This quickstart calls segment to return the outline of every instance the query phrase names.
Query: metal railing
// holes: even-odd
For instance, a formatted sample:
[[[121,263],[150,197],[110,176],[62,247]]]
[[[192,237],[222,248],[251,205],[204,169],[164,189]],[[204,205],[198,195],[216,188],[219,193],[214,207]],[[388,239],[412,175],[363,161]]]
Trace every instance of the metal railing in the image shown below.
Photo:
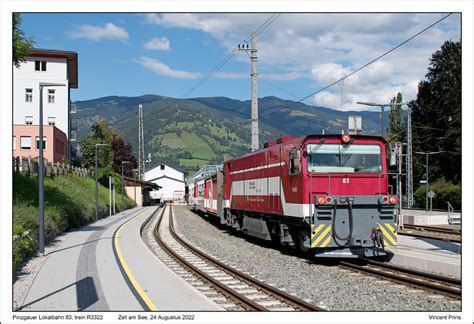
[[[461,224],[461,218],[459,217],[455,217],[454,213],[454,209],[450,203],[448,202],[447,201],[448,209],[448,222],[450,225],[455,224]]]

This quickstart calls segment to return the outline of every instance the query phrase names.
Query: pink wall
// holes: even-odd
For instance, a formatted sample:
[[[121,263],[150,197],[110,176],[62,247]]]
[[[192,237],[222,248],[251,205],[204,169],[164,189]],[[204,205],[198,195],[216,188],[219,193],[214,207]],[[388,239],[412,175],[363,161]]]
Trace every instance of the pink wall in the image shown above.
[[[13,135],[15,139],[13,150],[13,156],[27,157],[30,156],[33,158],[39,156],[39,151],[36,147],[36,138],[39,132],[38,125],[13,125]],[[44,157],[47,161],[55,163],[65,161],[67,154],[67,139],[65,134],[55,126],[45,125],[43,127],[43,135],[46,139],[46,147],[44,151]],[[21,137],[31,137],[31,149],[21,149]]]

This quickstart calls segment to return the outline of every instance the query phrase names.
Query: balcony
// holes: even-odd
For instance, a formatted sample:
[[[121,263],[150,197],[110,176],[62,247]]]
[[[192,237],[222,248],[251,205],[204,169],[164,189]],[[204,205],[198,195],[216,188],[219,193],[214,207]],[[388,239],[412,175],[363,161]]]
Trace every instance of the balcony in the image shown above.
[[[74,116],[76,116],[77,112],[76,105],[74,104],[70,104],[70,113],[71,117]]]
[[[76,131],[71,131],[70,134],[70,140],[69,138],[70,143],[75,143],[77,142],[77,138]]]
[[[71,119],[70,121],[71,131],[73,131],[77,130],[78,126],[78,123],[77,119]]]

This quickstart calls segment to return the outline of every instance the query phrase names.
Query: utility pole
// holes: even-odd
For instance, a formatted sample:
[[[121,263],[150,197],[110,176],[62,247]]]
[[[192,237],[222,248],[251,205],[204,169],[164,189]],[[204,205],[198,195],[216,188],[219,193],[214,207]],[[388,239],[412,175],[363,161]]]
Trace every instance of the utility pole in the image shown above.
[[[407,174],[406,181],[407,204],[408,209],[413,206],[413,175],[412,162],[413,164],[412,155],[412,131],[411,114],[411,110],[409,105],[408,107],[407,130],[407,149],[406,164],[407,162],[406,169]]]
[[[138,167],[139,175],[139,180],[142,180],[142,175],[144,175],[145,164],[144,143],[143,122],[143,109],[141,104],[140,103],[138,110],[138,127],[139,149],[139,163]]]
[[[257,59],[256,36],[256,32],[254,29],[252,32],[251,49],[248,44],[244,44],[238,45],[238,49],[246,52],[250,52],[251,66],[251,147],[252,151],[258,150],[259,146],[259,140],[258,117],[258,105],[257,82]]]

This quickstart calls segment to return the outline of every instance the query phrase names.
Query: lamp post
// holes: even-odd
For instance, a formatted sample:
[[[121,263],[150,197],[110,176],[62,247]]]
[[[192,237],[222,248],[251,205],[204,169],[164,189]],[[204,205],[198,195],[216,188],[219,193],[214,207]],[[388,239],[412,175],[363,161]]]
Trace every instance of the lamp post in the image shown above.
[[[96,222],[98,219],[98,147],[101,146],[108,146],[108,144],[96,143],[95,146],[95,173],[96,187],[95,206],[95,212]]]
[[[434,152],[414,152],[417,154],[423,154],[425,155],[426,167],[425,189],[425,196],[426,200],[425,201],[425,209],[427,213],[428,211],[428,194],[429,174],[429,155],[432,155],[441,153],[445,153],[445,151],[438,151]]]
[[[44,153],[43,120],[43,88],[48,87],[55,87],[66,86],[65,84],[41,82],[39,84],[39,157],[38,162],[39,170],[38,174],[39,178],[39,253],[44,254],[44,189],[44,163],[43,159]]]
[[[122,161],[121,177],[122,179],[122,212],[124,209],[124,179],[123,170],[124,164],[129,164],[132,162],[128,161]]]
[[[384,137],[384,111],[385,107],[390,107],[407,104],[408,103],[395,103],[383,104],[368,102],[357,102],[357,104],[365,105],[370,106],[377,106],[381,108],[381,136]]]

